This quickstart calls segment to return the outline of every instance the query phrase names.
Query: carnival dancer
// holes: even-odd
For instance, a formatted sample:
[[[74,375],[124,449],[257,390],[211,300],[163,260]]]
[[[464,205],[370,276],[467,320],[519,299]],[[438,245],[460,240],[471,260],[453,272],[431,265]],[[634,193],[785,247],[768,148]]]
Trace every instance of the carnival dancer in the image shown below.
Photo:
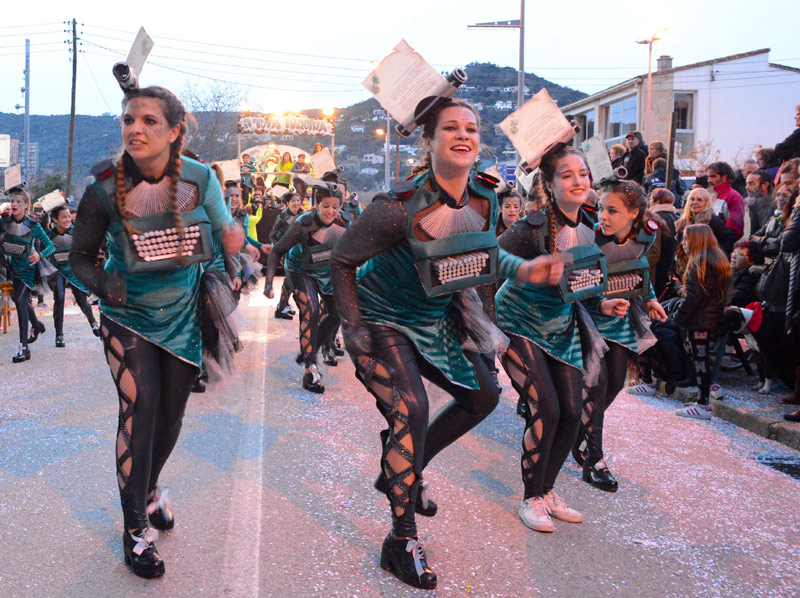
[[[261,267],[258,261],[261,254],[268,254],[271,249],[271,245],[260,242],[250,235],[250,211],[242,204],[242,192],[239,184],[234,181],[225,181],[225,199],[228,203],[233,221],[244,230],[245,238],[245,245],[238,257],[240,265],[238,276],[242,282],[234,293],[238,301],[241,292],[248,291],[257,285]]]
[[[654,242],[658,226],[657,215],[645,211],[647,199],[641,186],[631,181],[609,181],[603,185],[599,205],[595,242],[604,253],[609,272],[608,296],[619,295],[627,304],[620,302],[620,311],[627,306],[627,312],[621,318],[616,314],[607,315],[601,312],[597,302],[587,302],[587,307],[608,348],[602,359],[599,382],[587,392],[583,405],[582,423],[572,453],[583,468],[583,480],[604,491],[615,492],[619,486],[605,462],[602,447],[604,414],[624,385],[630,359],[652,347],[658,340],[650,330],[648,317],[663,322],[668,318],[656,297],[649,279],[648,251]],[[620,272],[614,276],[615,267]]]
[[[201,263],[212,258],[211,237],[220,230],[226,252],[237,253],[243,242],[243,232],[233,225],[215,175],[208,166],[181,155],[188,115],[179,99],[167,89],[154,87],[126,89],[121,121],[124,150],[115,165],[98,174],[81,199],[74,231],[70,262],[77,277],[100,298],[101,329],[107,360],[118,392],[120,408],[116,446],[117,476],[124,519],[123,545],[125,561],[136,575],[147,578],[163,576],[166,567],[155,546],[153,528],[165,530],[174,526],[173,513],[158,482],[162,470],[177,441],[186,404],[195,375],[200,366],[202,353],[199,308],[201,293]],[[106,236],[109,256],[103,272],[97,263],[97,252]]]
[[[437,106],[425,113],[430,97],[417,106],[416,115],[425,114],[421,122],[423,145],[431,157],[431,169],[395,189],[391,195],[378,195],[338,243],[334,251],[332,271],[336,299],[343,316],[343,334],[347,349],[356,366],[356,375],[373,396],[389,427],[380,433],[382,444],[381,473],[374,486],[387,494],[393,525],[382,546],[380,566],[414,587],[435,588],[438,578],[428,565],[417,531],[414,511],[431,517],[438,507],[424,495],[423,470],[433,457],[488,416],[498,403],[498,391],[478,351],[464,349],[454,313],[464,296],[458,292],[493,280],[497,274],[540,283],[561,277],[561,261],[548,258],[532,264],[498,250],[495,232],[498,210],[494,187],[497,181],[469,175],[479,149],[479,118],[474,108],[463,102],[440,98]],[[430,380],[454,398],[429,422],[429,402],[422,378]],[[488,322],[476,296],[470,312]]]
[[[265,288],[268,297],[273,299],[272,281],[281,258],[286,256],[285,265],[286,275],[291,278],[295,303],[299,311],[299,339],[301,352],[297,363],[304,363],[305,371],[302,382],[303,388],[312,392],[321,393],[325,390],[317,365],[317,353],[322,347],[324,361],[327,365],[336,366],[338,362],[330,347],[340,322],[331,284],[330,257],[334,243],[343,235],[349,222],[343,218],[339,207],[341,200],[340,191],[334,182],[333,187],[314,188],[315,196],[314,209],[299,216],[273,248],[268,261]],[[324,304],[325,312],[323,316],[320,301]]]
[[[580,513],[566,504],[553,490],[557,476],[575,440],[580,422],[583,388],[596,384],[600,368],[600,359],[606,347],[581,301],[566,302],[556,287],[537,287],[508,280],[496,294],[497,324],[511,339],[509,348],[500,360],[520,396],[518,410],[526,421],[522,444],[521,462],[524,494],[518,514],[526,526],[540,532],[555,532],[552,517],[577,524],[583,520]],[[588,166],[582,152],[559,144],[542,157],[538,178],[539,209],[531,212],[505,232],[499,240],[499,246],[518,256],[530,258],[545,254],[567,253],[583,246],[594,246],[594,218],[585,204],[590,186]],[[601,303],[603,314],[623,313],[626,300],[608,300]]]
[[[274,247],[296,220],[303,212],[301,204],[301,197],[298,193],[288,192],[282,199],[286,206],[284,210],[280,212],[275,221],[269,236],[270,242]],[[289,298],[293,290],[291,278],[287,272],[284,277],[280,298],[274,313],[274,318],[291,320],[296,312],[289,306]],[[269,288],[265,285],[264,294],[268,295]]]
[[[70,211],[66,204],[62,204],[55,207],[50,213],[50,218],[54,225],[47,233],[56,250],[50,257],[58,272],[49,277],[48,281],[54,297],[54,304],[53,315],[56,335],[55,346],[61,348],[65,347],[63,328],[65,297],[67,287],[71,290],[76,303],[86,318],[95,336],[100,336],[100,326],[95,318],[88,298],[89,292],[75,275],[69,262],[69,253],[71,249],[74,230],[72,223]]]
[[[0,217],[0,245],[9,265],[13,290],[13,299],[18,315],[20,345],[12,360],[15,364],[30,359],[29,345],[37,340],[38,336],[46,330],[44,324],[38,320],[33,307],[29,303],[30,294],[33,290],[38,264],[42,258],[46,258],[54,252],[55,248],[41,225],[25,214],[30,203],[30,196],[21,187],[14,187],[7,192],[10,197],[10,215]],[[34,246],[36,240],[41,244],[39,253]],[[28,328],[29,321],[31,325],[30,337]]]

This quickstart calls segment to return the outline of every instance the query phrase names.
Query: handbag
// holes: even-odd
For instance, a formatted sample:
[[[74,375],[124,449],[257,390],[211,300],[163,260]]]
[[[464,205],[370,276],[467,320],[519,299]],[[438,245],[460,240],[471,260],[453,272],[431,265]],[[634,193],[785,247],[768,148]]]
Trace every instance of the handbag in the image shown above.
[[[756,296],[761,300],[766,302],[772,307],[780,311],[785,311],[788,297],[790,268],[787,260],[781,254],[765,270],[756,286],[755,291]]]

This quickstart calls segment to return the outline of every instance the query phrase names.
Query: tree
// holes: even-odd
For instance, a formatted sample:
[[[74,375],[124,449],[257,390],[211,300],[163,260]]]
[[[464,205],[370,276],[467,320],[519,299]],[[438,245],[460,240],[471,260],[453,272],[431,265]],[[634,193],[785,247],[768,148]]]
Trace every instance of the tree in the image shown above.
[[[189,131],[191,135],[185,145],[202,159],[209,162],[236,157],[238,115],[241,105],[247,100],[247,94],[243,89],[219,82],[209,83],[202,87],[187,82],[181,93],[184,102],[197,121],[197,131]]]
[[[58,189],[64,191],[66,190],[66,178],[65,173],[59,172],[57,173],[47,174],[37,182],[29,187],[27,190],[31,197],[34,201],[38,198],[43,196],[52,191]]]

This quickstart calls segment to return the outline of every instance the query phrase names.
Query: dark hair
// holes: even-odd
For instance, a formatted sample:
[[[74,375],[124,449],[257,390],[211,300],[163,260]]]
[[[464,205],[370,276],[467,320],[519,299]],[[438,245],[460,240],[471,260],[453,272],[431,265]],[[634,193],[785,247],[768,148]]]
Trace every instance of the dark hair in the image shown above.
[[[795,192],[791,193],[789,199],[783,209],[782,216],[784,223],[785,228],[788,228],[791,218],[794,206],[799,193]],[[779,185],[784,187],[786,185]]]
[[[642,143],[643,143],[643,137],[641,132],[637,130],[635,130],[627,133],[625,136],[626,139],[632,136],[636,138]]]
[[[707,171],[712,171],[716,173],[721,176],[725,176],[727,181],[732,183],[736,177],[735,173],[732,167],[726,162],[719,161],[711,164],[707,167]]]
[[[653,163],[653,168],[656,169],[662,168],[666,168],[667,164],[667,161],[663,158],[657,158]]]
[[[155,86],[141,88],[133,88],[126,90],[122,103],[123,109],[134,99],[141,98],[150,98],[159,100],[165,118],[170,128],[180,126],[178,135],[171,145],[169,161],[165,175],[171,178],[170,200],[179,237],[183,237],[184,229],[177,202],[177,187],[182,168],[182,161],[181,154],[186,133],[188,129],[187,122],[187,112],[182,102],[171,92],[163,87]],[[136,233],[127,221],[125,214],[125,201],[127,192],[125,174],[125,167],[133,162],[127,151],[123,151],[121,156],[117,163],[115,172],[116,188],[116,195],[124,224],[130,235]],[[179,261],[181,257],[181,249],[179,244]]]
[[[663,141],[658,140],[654,140],[649,143],[649,148],[653,149],[657,149],[660,153],[665,154],[666,154],[666,146]]]
[[[734,245],[734,249],[747,249],[749,254],[749,259],[752,264],[759,265],[764,264],[764,255],[760,244],[750,239],[736,241]]]
[[[50,220],[54,220],[59,217],[60,213],[65,210],[69,211],[69,206],[65,204],[61,204],[53,208],[50,212]]]
[[[225,189],[229,189],[234,187],[238,187],[239,183],[237,181],[233,180],[226,180],[224,183],[224,187]]]
[[[653,203],[653,204],[657,204],[674,205],[675,196],[671,191],[665,188],[661,187],[662,188],[655,188],[651,193],[650,197]]]
[[[522,198],[520,194],[514,189],[510,188],[499,194],[498,195],[498,202],[501,209],[504,205],[506,200],[510,198],[516,199],[519,203],[521,209],[522,205]]]
[[[764,170],[757,170],[750,174],[755,175],[759,177],[759,185],[767,184],[768,186],[767,193],[770,194],[773,192],[774,187],[774,183],[772,177]]]
[[[773,148],[760,148],[756,153],[757,160],[763,162],[766,168],[771,168],[776,167],[780,165],[780,161],[776,158],[775,153]]]
[[[794,158],[785,162],[780,169],[779,176],[784,175],[787,171],[794,175],[795,179],[796,178],[800,177],[800,173],[798,171],[798,167],[800,167],[800,158]]]
[[[624,206],[629,210],[637,210],[637,215],[632,225],[632,232],[638,231],[641,227],[643,223],[647,205],[645,192],[639,184],[633,181],[622,180],[620,181],[613,181],[604,183],[601,188],[601,194],[607,194],[611,193],[621,196]]]
[[[556,166],[561,159],[571,155],[576,155],[581,157],[588,170],[588,165],[584,153],[570,146],[563,145],[554,151],[547,152],[542,158],[539,167],[539,171],[536,177],[536,186],[537,208],[547,207],[547,215],[549,223],[550,238],[549,249],[550,253],[555,252],[556,221],[555,212],[553,208],[554,197],[546,184],[554,181]]]
[[[421,138],[426,139],[432,139],[441,113],[447,108],[452,107],[463,107],[469,109],[474,115],[478,126],[480,129],[481,121],[476,108],[471,104],[463,100],[454,100],[451,98],[447,98],[437,106],[430,112],[426,114],[423,120],[420,124],[422,125]],[[427,97],[420,101],[415,108],[415,114],[419,114],[435,98]],[[430,156],[430,152],[426,152],[425,157],[428,164],[431,164]]]

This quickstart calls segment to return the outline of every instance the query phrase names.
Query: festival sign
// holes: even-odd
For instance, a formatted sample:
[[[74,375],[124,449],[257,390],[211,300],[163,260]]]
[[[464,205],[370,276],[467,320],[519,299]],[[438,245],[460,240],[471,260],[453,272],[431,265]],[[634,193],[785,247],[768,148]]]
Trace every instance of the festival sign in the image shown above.
[[[334,122],[332,118],[324,117],[315,118],[302,114],[279,115],[275,114],[259,114],[250,113],[239,115],[239,134],[299,135],[330,136],[334,135]]]

